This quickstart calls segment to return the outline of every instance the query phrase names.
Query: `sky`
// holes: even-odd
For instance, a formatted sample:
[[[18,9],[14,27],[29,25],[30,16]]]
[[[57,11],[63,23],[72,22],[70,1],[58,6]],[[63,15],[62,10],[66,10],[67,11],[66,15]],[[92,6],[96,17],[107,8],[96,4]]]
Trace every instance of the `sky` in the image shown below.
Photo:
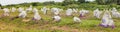
[[[28,3],[33,2],[41,2],[50,1],[61,2],[64,0],[0,0],[0,4],[4,6],[5,5],[16,4],[18,4],[26,2]]]
[[[35,2],[41,2],[50,1],[61,2],[65,0],[0,0],[0,3],[3,7],[4,5],[17,4],[23,3],[26,2],[24,3],[28,2],[26,3]],[[87,0],[90,1],[94,1],[92,0]]]

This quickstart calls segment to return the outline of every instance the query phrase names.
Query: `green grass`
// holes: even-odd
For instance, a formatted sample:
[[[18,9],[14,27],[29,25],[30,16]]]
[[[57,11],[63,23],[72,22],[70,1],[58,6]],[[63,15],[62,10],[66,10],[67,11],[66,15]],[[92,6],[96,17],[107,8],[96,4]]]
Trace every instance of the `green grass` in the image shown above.
[[[53,16],[50,12],[49,10],[47,15],[45,15],[40,11],[39,11],[41,16],[44,20],[44,22],[42,21],[37,22],[39,23],[35,23],[35,21],[32,21],[32,20],[28,22],[23,22],[22,20],[24,19],[20,18],[14,20],[10,20],[11,17],[14,17],[18,15],[19,13],[18,12],[10,13],[11,15],[8,17],[4,17],[0,18],[0,32],[73,32],[77,30],[77,32],[119,32],[120,30],[120,24],[119,20],[120,22],[119,18],[112,18],[114,19],[116,28],[114,29],[109,28],[105,28],[98,26],[101,21],[101,20],[94,17],[93,16],[92,11],[90,11],[92,12],[86,15],[88,17],[85,19],[81,19],[82,21],[82,23],[74,23],[73,21],[73,17],[71,16],[67,17],[66,15],[65,17],[65,11],[61,12],[60,17],[61,15],[62,19],[61,22],[58,23],[50,21],[52,16]],[[33,15],[32,11],[30,14],[29,12],[26,19],[32,19]],[[3,11],[0,11],[0,15],[2,15]],[[79,14],[74,14],[75,16],[79,16]],[[54,27],[58,27],[54,29],[53,30]],[[49,23],[46,23],[47,22]]]

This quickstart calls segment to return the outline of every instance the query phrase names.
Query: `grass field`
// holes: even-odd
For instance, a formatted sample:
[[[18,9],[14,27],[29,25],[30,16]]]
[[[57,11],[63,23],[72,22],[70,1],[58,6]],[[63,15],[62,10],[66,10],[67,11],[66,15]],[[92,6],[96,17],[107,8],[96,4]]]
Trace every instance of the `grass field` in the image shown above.
[[[86,15],[86,18],[85,19],[81,19],[82,21],[82,23],[74,23],[73,21],[73,17],[71,16],[67,17],[69,16],[65,16],[65,11],[62,11],[60,14],[60,15],[62,18],[61,22],[58,23],[50,21],[52,16],[53,16],[50,12],[49,10],[47,14],[48,15],[44,15],[40,10],[39,13],[44,20],[45,21],[38,21],[38,23],[36,23],[36,22],[31,20],[32,18],[34,14],[32,12],[28,13],[26,14],[28,14],[26,18],[24,19],[20,18],[13,20],[11,20],[9,19],[16,16],[20,13],[16,12],[11,13],[13,12],[11,12],[9,17],[0,17],[0,32],[120,32],[120,21],[119,23],[120,19],[119,21],[120,18],[113,18],[115,23],[115,27],[116,26],[114,29],[110,28],[105,28],[98,26],[101,21],[101,19],[98,19],[94,17],[92,11],[90,11],[90,13]],[[75,13],[74,13],[73,15],[75,16],[79,16],[78,12],[77,14]],[[30,20],[29,22],[25,22],[24,20],[26,19],[26,20]],[[3,11],[0,11],[0,15],[2,15]]]

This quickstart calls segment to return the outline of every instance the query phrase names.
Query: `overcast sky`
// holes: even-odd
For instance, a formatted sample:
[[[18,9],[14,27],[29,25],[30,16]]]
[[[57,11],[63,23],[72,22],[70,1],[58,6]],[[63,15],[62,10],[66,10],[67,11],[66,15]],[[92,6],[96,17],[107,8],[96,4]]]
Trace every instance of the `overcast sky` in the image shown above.
[[[15,4],[17,4],[27,2],[27,3],[32,2],[41,2],[50,1],[61,2],[65,0],[0,0],[0,4],[3,5]],[[92,0],[87,0],[90,1],[94,1]]]
[[[50,1],[61,2],[64,0],[0,0],[0,4],[3,5],[15,4],[17,4],[27,2],[27,3],[32,2],[41,2]]]

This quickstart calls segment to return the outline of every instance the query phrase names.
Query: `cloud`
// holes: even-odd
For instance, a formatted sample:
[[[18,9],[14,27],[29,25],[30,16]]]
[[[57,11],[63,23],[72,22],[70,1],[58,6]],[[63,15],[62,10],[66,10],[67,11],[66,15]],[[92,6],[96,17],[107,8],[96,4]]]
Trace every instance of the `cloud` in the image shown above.
[[[26,2],[28,3],[31,2],[41,2],[50,1],[61,2],[64,0],[0,0],[0,4],[3,5],[15,4],[18,4]]]

